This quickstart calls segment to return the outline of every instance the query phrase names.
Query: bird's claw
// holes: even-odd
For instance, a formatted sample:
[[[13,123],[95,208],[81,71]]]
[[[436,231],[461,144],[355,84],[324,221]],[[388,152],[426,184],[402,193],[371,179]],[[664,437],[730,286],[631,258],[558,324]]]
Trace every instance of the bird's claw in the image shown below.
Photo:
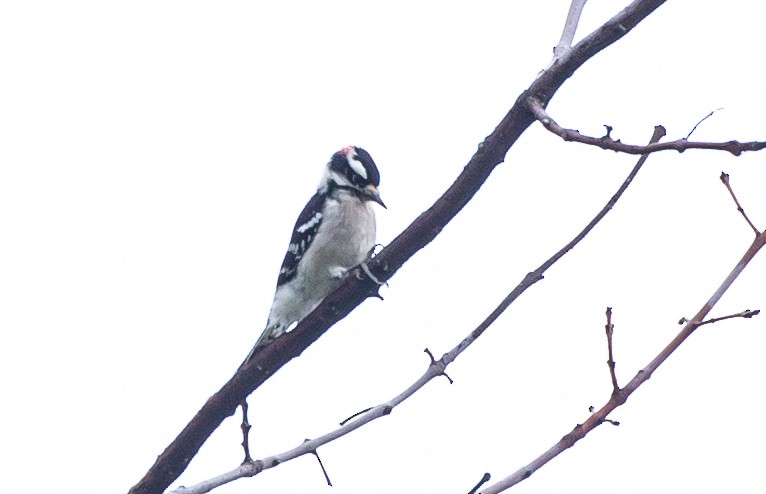
[[[360,264],[361,271],[362,271],[375,283],[380,286],[384,286],[382,285],[388,286],[388,283],[385,281],[381,282],[376,276],[372,274],[367,263],[364,263]]]

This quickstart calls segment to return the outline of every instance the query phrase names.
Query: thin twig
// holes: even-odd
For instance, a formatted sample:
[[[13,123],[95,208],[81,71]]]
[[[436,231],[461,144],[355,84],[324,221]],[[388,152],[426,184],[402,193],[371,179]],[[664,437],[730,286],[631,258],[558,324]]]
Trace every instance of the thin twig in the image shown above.
[[[487,482],[491,479],[491,475],[489,473],[485,473],[482,477],[482,479],[467,493],[470,494],[475,494],[481,486]]]
[[[241,445],[242,445],[244,452],[244,457],[243,464],[245,463],[252,462],[252,458],[250,454],[249,443],[249,434],[251,427],[248,418],[248,405],[246,400],[242,400],[241,404],[240,404],[242,412],[242,420],[241,427],[243,438]]]
[[[618,392],[619,388],[615,370],[616,364],[613,358],[613,336],[614,326],[611,320],[612,312],[612,308],[607,306],[606,315],[607,323],[605,327],[608,347],[608,359],[607,363],[609,368],[614,392]]]
[[[718,111],[722,110],[724,108],[719,108],[717,109],[712,111],[695,124],[694,126],[684,139],[687,140],[689,139],[693,132],[697,129],[699,125]]]
[[[729,176],[726,172],[722,172],[720,178],[726,187],[735,203],[738,211],[739,211],[755,233],[756,237],[762,233],[758,230],[749,218],[740,204],[731,186]]]
[[[752,310],[752,311],[748,309],[738,313],[720,317],[708,319],[697,324],[697,327],[708,324],[712,324],[721,321],[734,318],[751,318],[759,314],[761,310]]]
[[[326,480],[328,486],[332,487],[332,484],[328,474],[318,453],[315,449],[314,451],[311,451],[311,455],[312,453],[316,458],[318,462]]]
[[[527,103],[528,107],[538,121],[542,123],[546,129],[566,141],[571,141],[593,146],[608,150],[630,154],[640,155],[669,150],[674,150],[680,153],[690,149],[701,149],[726,151],[737,157],[744,152],[766,149],[766,141],[741,142],[734,140],[723,142],[696,142],[683,139],[643,146],[639,145],[626,144],[611,138],[610,133],[603,137],[593,137],[580,134],[577,130],[568,129],[561,126],[547,114],[542,101],[535,97],[527,97]]]

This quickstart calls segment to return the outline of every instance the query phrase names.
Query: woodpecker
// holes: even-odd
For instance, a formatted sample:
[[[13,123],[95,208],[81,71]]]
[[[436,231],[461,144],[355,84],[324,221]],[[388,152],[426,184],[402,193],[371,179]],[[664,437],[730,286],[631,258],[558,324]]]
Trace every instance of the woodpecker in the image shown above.
[[[326,166],[317,191],[304,207],[297,220],[278,277],[276,290],[266,327],[245,361],[258,349],[269,344],[314,310],[324,298],[338,287],[348,271],[368,260],[375,246],[376,223],[372,202],[386,207],[379,194],[380,175],[376,165],[369,153],[360,147],[347,146],[334,154]]]

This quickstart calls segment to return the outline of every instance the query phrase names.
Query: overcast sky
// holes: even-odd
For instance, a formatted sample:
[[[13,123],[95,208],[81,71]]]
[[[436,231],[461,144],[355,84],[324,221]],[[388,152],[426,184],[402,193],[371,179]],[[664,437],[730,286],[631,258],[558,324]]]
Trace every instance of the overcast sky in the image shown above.
[[[379,166],[386,210],[378,209],[378,242],[387,244],[445,190],[521,93],[549,62],[568,9],[567,0],[442,2],[57,2],[5,0],[0,18],[0,397],[0,450],[3,491],[16,494],[48,492],[127,492],[209,397],[230,377],[264,327],[279,267],[296,217],[311,195],[331,154],[349,143],[367,148]],[[740,258],[754,237],[717,177],[726,170],[744,207],[758,227],[766,229],[766,155],[691,151],[653,155],[622,200],[586,240],[554,267],[448,370],[455,384],[437,379],[387,417],[319,450],[335,488],[327,487],[315,459],[307,456],[220,489],[219,493],[465,493],[488,471],[496,481],[530,462],[610,398],[603,311],[613,306],[618,377],[623,385],[679,332],[678,319],[695,315]],[[525,133],[481,191],[432,244],[412,258],[382,291],[385,301],[368,300],[250,397],[254,457],[279,453],[333,429],[345,417],[396,396],[427,368],[426,346],[438,357],[456,345],[528,273],[572,238],[610,198],[637,159],[561,141],[536,124]],[[621,426],[603,426],[518,487],[519,493],[755,493],[763,490],[766,401],[766,315],[702,327],[613,417]],[[681,138],[708,112],[723,107],[694,132],[695,140],[766,140],[763,49],[764,4],[750,1],[678,0],[660,8],[628,36],[588,62],[555,96],[548,110],[560,124],[600,137],[608,123],[623,142],[646,143],[655,124],[665,124],[670,139]],[[236,467],[241,460],[239,420],[232,417],[214,434],[175,485],[191,485]],[[766,253],[761,253],[711,315],[766,308]],[[592,0],[585,9],[579,35],[590,32],[628,2]]]

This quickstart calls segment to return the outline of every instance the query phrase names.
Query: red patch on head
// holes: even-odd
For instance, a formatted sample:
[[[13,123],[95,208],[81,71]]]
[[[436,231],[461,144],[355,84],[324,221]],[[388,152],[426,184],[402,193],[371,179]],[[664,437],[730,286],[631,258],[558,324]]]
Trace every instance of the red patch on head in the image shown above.
[[[346,146],[336,153],[336,154],[347,155],[355,150],[355,146]]]

